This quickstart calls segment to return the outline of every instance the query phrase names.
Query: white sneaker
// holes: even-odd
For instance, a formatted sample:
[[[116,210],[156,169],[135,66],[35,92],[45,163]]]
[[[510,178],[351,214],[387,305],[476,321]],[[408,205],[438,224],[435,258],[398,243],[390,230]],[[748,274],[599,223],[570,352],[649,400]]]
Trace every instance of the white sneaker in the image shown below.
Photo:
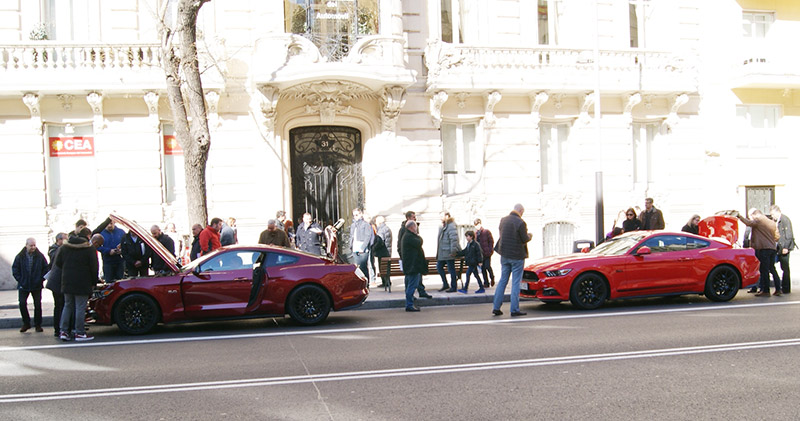
[[[90,341],[94,339],[94,337],[87,334],[86,333],[82,334],[78,334],[76,333],[74,337],[74,340],[77,341]]]
[[[61,331],[59,336],[60,340],[66,342],[71,340],[70,336],[67,332]]]

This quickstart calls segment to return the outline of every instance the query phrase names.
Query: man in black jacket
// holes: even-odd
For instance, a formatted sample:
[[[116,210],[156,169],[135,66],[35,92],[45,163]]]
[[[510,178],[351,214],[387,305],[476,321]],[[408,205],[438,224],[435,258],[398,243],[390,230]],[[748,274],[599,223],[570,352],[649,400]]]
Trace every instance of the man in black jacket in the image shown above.
[[[404,258],[403,270],[405,275],[406,297],[406,302],[405,311],[410,312],[416,312],[420,311],[418,307],[414,306],[414,292],[417,288],[423,274],[427,272],[427,264],[422,247],[423,239],[417,234],[417,223],[412,220],[406,223],[406,230],[402,238],[402,242],[401,247]]]
[[[419,224],[416,221],[416,216],[415,212],[411,211],[407,211],[405,214],[406,220],[402,222],[401,227],[398,232],[397,249],[400,260],[400,268],[404,271],[402,244],[403,237],[407,231],[406,224],[410,221],[414,221],[418,229]],[[432,298],[432,296],[426,292],[426,289],[423,283],[421,277],[418,284],[417,290],[421,298]]]
[[[46,259],[36,246],[36,240],[33,238],[27,238],[25,246],[15,258],[12,267],[12,272],[17,284],[19,304],[19,309],[24,323],[19,332],[26,332],[31,326],[31,321],[27,305],[28,295],[32,296],[34,303],[34,324],[36,332],[42,332],[42,317],[41,294],[45,275],[48,269],[48,264]]]
[[[129,231],[125,236],[121,244],[122,255],[125,262],[127,277],[138,277],[147,276],[150,263],[150,258],[151,252],[142,239],[137,236],[133,231]]]
[[[524,261],[528,256],[527,244],[533,236],[527,230],[527,226],[522,217],[525,208],[520,204],[515,204],[513,212],[501,219],[499,227],[499,238],[495,249],[501,256],[501,275],[496,288],[493,303],[493,312],[495,316],[504,314],[500,309],[503,301],[507,284],[510,276],[512,285],[511,290],[511,316],[521,316],[527,314],[520,311],[519,304],[520,283],[523,275]]]
[[[171,237],[162,232],[158,225],[153,225],[151,228],[151,235],[157,240],[174,256],[175,250],[174,242]],[[151,267],[155,273],[169,271],[169,269],[164,260],[159,257],[154,251],[150,250],[152,256]]]

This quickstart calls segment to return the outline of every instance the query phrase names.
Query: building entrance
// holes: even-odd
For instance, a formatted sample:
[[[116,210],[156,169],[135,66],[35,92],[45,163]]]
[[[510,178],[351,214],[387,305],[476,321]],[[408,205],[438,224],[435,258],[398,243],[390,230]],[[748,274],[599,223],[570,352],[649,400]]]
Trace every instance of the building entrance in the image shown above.
[[[309,212],[322,228],[335,222],[340,218],[344,218],[346,222],[339,234],[339,254],[346,260],[350,254],[349,241],[349,229],[353,208],[363,208],[364,198],[364,189],[361,164],[362,156],[361,132],[351,127],[335,126],[310,126],[291,129],[290,134],[293,213],[294,223],[305,212]]]

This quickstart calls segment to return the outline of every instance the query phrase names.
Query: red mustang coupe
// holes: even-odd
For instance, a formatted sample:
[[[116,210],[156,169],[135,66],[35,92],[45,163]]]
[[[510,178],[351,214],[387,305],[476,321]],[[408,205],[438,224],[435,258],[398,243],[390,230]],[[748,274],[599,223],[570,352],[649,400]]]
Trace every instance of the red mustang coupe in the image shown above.
[[[565,300],[582,309],[596,309],[607,300],[615,299],[692,294],[701,294],[714,301],[727,301],[732,299],[740,288],[749,287],[757,283],[759,278],[759,264],[753,250],[734,247],[728,240],[737,238],[738,221],[728,216],[714,216],[701,221],[701,231],[726,238],[709,238],[693,234],[658,231],[634,231],[608,240],[589,252],[541,259],[526,267],[523,274],[521,297],[539,298],[543,303],[557,303]]]
[[[117,215],[110,215],[115,223],[129,229],[142,239],[170,267],[170,273],[121,280],[97,290],[90,302],[90,309],[98,324],[116,324],[124,332],[130,334],[143,334],[149,332],[159,323],[263,317],[290,315],[295,321],[303,325],[312,325],[324,321],[331,310],[338,311],[360,306],[368,296],[367,280],[353,264],[337,264],[331,259],[280,247],[257,245],[250,246],[238,245],[221,248],[182,267],[178,265],[176,258],[138,224]]]

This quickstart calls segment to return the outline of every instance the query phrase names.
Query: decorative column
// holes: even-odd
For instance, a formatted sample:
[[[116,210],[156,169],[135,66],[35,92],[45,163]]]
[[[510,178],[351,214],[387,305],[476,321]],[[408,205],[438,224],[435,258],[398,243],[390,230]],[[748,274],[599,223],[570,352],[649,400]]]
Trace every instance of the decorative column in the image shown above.
[[[90,106],[93,114],[93,126],[95,133],[100,133],[104,130],[106,126],[104,121],[103,112],[103,99],[104,97],[102,93],[92,92],[87,95],[86,99]]]
[[[205,98],[208,106],[207,111],[209,127],[210,131],[215,131],[219,127],[220,123],[218,112],[218,105],[220,96],[218,92],[214,91],[210,91],[205,94]]]
[[[386,132],[396,132],[396,124],[401,110],[405,104],[406,100],[406,92],[404,88],[400,86],[385,87],[380,98],[382,107],[381,112],[382,130]]]
[[[448,99],[448,94],[443,91],[438,91],[430,100],[430,111],[433,124],[436,129],[440,128],[442,120],[441,113],[441,109],[443,105]]]
[[[153,130],[158,131],[160,123],[158,108],[159,104],[159,94],[153,91],[150,91],[144,94],[143,98],[146,103],[148,111],[149,117],[149,122]]]
[[[40,98],[38,95],[31,93],[26,93],[22,98],[24,103],[30,111],[31,117],[31,126],[37,135],[41,135],[43,131],[41,114],[40,107]]]
[[[494,127],[496,123],[496,118],[493,111],[497,103],[501,100],[502,96],[498,91],[492,91],[494,92],[487,93],[485,97],[485,110],[484,123],[485,127],[490,128]]]
[[[534,129],[538,131],[540,120],[541,122],[540,110],[541,106],[545,104],[549,100],[549,96],[546,92],[542,91],[535,94],[530,94],[531,106],[531,117]]]

